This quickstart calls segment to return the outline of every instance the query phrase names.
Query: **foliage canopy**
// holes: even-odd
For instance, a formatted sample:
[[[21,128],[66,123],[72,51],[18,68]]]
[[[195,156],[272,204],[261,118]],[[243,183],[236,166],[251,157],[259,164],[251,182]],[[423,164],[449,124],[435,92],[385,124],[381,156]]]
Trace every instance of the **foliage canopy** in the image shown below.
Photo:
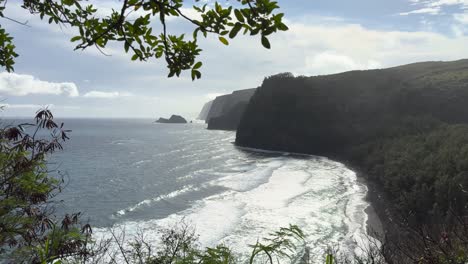
[[[216,35],[221,43],[228,45],[227,37],[234,38],[240,33],[252,35],[260,35],[262,45],[269,49],[271,45],[268,39],[270,35],[278,31],[285,31],[289,29],[283,22],[283,13],[275,13],[279,7],[277,2],[269,0],[235,0],[235,4],[224,6],[215,1],[213,9],[206,4],[202,5],[196,0],[192,8],[197,14],[196,18],[187,15],[187,3],[182,0],[122,0],[120,9],[114,10],[106,16],[100,16],[98,8],[81,0],[24,0],[21,7],[51,24],[64,25],[78,30],[78,34],[70,40],[76,43],[75,50],[83,50],[89,47],[94,46],[100,50],[112,42],[122,43],[124,51],[132,54],[131,59],[143,61],[154,58],[162,58],[166,61],[169,72],[169,77],[178,76],[185,70],[190,70],[192,79],[200,79],[202,62],[196,60],[201,51],[197,41],[200,34],[205,38],[210,34]],[[13,71],[14,60],[18,55],[15,51],[13,39],[0,24],[0,65],[8,71]],[[168,22],[171,17],[178,17],[192,24],[193,30],[191,36],[171,34],[168,29]],[[7,0],[0,0],[0,18],[13,19],[5,16],[5,10],[7,6]]]

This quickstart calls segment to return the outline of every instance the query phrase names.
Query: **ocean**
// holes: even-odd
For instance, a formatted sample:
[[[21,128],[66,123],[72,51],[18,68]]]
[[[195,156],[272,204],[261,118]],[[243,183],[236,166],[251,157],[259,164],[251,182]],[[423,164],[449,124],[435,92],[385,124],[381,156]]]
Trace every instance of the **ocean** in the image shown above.
[[[235,132],[207,130],[205,124],[157,124],[145,119],[69,119],[64,121],[66,128],[71,129],[70,140],[64,144],[65,149],[50,158],[49,167],[58,171],[65,178],[65,189],[54,199],[63,201],[57,206],[57,214],[68,212],[82,212],[82,219],[93,225],[95,237],[104,236],[110,228],[124,230],[127,237],[143,232],[148,239],[156,241],[162,229],[170,228],[182,222],[192,227],[199,236],[200,246],[212,246],[222,243],[241,253],[250,253],[249,245],[272,232],[291,224],[298,225],[304,232],[312,255],[320,255],[330,246],[355,252],[366,235],[366,222],[368,217],[365,211],[369,204],[365,199],[367,189],[352,170],[337,162],[321,157],[269,152],[239,148],[234,145]]]

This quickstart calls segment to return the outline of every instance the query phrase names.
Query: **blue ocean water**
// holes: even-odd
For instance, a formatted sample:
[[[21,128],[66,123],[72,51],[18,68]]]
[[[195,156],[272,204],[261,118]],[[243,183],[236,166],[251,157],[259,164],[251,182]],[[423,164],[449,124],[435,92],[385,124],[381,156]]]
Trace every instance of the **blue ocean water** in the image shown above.
[[[328,246],[333,245],[354,250],[366,234],[366,224],[367,216],[364,211],[368,204],[365,200],[367,189],[357,178],[355,173],[339,163],[326,158],[266,152],[236,148],[234,132],[206,130],[205,124],[154,124],[152,120],[136,119],[69,119],[64,121],[67,128],[73,130],[64,150],[51,158],[49,167],[57,168],[65,178],[66,187],[56,199],[63,200],[56,213],[71,212],[82,212],[84,219],[89,219],[95,230],[96,236],[104,236],[109,228],[120,228],[130,235],[143,231],[149,239],[157,240],[158,230],[175,225],[181,221],[190,224],[200,236],[200,244],[209,246],[224,242],[240,251],[249,251],[248,244],[255,243],[256,239],[289,224],[298,224],[307,236],[307,242],[314,246],[312,254],[321,254]]]

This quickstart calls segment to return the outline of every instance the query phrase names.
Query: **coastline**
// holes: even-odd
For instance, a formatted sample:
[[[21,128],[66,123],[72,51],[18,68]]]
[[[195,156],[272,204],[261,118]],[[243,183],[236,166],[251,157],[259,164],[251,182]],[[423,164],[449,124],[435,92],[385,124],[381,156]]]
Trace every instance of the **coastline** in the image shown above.
[[[367,196],[366,199],[369,203],[369,205],[365,210],[365,212],[368,216],[366,224],[367,224],[366,229],[368,234],[374,238],[379,240],[383,237],[384,233],[384,230],[382,222],[376,211],[372,202]]]
[[[381,218],[382,212],[375,208],[383,208],[378,206],[382,200],[381,197],[373,184],[368,181],[362,174],[360,171],[355,169],[356,168],[350,167],[356,173],[358,181],[366,186],[367,190],[366,200],[369,204],[367,208],[364,210],[367,215],[366,228],[368,235],[380,241],[384,237],[385,233],[384,223]]]
[[[384,223],[382,221],[380,217],[382,212],[377,210],[376,209],[379,203],[383,202],[381,197],[373,184],[368,181],[358,169],[352,166],[347,162],[340,161],[340,160],[333,157],[322,156],[304,153],[299,153],[283,151],[268,150],[248,147],[241,146],[234,144],[236,147],[242,150],[255,152],[275,154],[289,155],[300,156],[317,157],[326,158],[343,164],[350,169],[356,173],[357,181],[362,184],[366,186],[367,192],[365,200],[370,204],[367,207],[363,212],[367,215],[366,226],[366,231],[368,235],[380,241],[385,235]]]

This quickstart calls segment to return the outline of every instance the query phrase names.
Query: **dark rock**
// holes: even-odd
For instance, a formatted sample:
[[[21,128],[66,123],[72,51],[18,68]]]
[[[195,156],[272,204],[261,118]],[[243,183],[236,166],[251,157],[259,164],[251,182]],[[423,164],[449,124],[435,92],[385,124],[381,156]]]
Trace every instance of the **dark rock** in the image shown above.
[[[160,123],[187,123],[187,121],[181,116],[177,115],[173,115],[168,119],[164,118],[160,118],[155,122]]]

